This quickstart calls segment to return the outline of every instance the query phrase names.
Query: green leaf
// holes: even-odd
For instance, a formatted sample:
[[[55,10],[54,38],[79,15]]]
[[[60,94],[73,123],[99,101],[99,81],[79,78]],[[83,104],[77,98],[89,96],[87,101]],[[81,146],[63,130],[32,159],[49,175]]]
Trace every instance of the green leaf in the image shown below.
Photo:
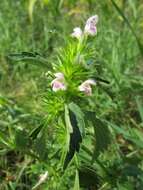
[[[40,67],[42,66],[50,69],[51,68],[51,64],[48,63],[47,59],[46,59],[39,54],[40,53],[34,52],[23,52],[19,53],[12,53],[7,55],[7,59],[10,60],[14,61],[14,63],[21,61],[27,61],[29,63],[33,64],[35,66],[40,66]]]
[[[99,183],[99,176],[97,174],[95,169],[90,166],[83,166],[79,168],[79,176],[80,186],[86,188],[95,187],[95,189],[96,189]]]
[[[0,143],[4,144],[5,145],[10,148],[13,148],[13,143],[9,141],[11,140],[7,138],[9,137],[6,137],[1,131],[0,133]]]
[[[94,143],[94,150],[93,157],[92,161],[93,161],[99,156],[100,152],[102,152],[107,149],[109,144],[110,144],[111,140],[110,132],[107,125],[104,122],[97,118],[94,112],[88,112],[88,120],[89,118],[94,128],[94,138],[95,136]]]
[[[71,133],[73,132],[73,130],[70,120],[68,107],[69,106],[65,105],[65,121],[68,132]]]
[[[64,146],[61,158],[61,162],[62,164],[65,165],[65,161],[68,151],[69,153],[70,139],[70,134],[73,130],[70,122],[69,113],[68,107],[65,103],[65,115],[64,120],[65,118],[66,132],[66,137],[65,148]],[[63,165],[63,168],[65,167]]]
[[[74,186],[73,190],[80,190],[79,179],[79,175],[77,170],[76,169],[76,173]]]
[[[116,124],[110,123],[111,127],[119,134],[125,135],[124,136],[125,138],[129,138],[130,134],[129,135],[129,131],[125,130],[121,127],[117,126]]]
[[[17,130],[15,136],[15,142],[16,148],[21,149],[19,150],[23,150],[27,148],[29,143],[29,140],[27,132],[26,132],[23,130]]]
[[[115,128],[116,133],[121,134],[125,137],[124,138],[130,141],[136,145],[138,147],[143,148],[143,146],[142,133],[136,129],[131,128],[127,129],[126,130],[114,124],[110,123],[111,126],[114,130]]]
[[[108,128],[108,126],[107,126],[100,120],[96,118],[95,118],[93,122],[94,126],[95,143],[95,147],[93,159],[98,156],[100,152],[102,152],[107,149],[109,144],[110,144],[111,137],[110,136],[110,132]]]
[[[33,140],[37,138],[38,134],[39,134],[43,127],[42,123],[41,125],[40,125],[32,130],[29,136],[33,139]]]
[[[84,114],[81,109],[78,105],[72,102],[72,103],[69,104],[69,109],[76,115],[77,123],[78,121],[78,126],[82,136],[86,135],[85,134],[85,125],[84,118]]]
[[[142,122],[143,122],[143,105],[138,95],[135,99],[136,99],[137,107],[138,107],[138,111],[139,111]]]
[[[68,114],[68,118],[66,114],[65,116],[66,122],[68,126],[66,127],[67,129],[67,137],[69,141],[67,142],[68,144],[66,145],[68,145],[67,149],[66,156],[64,163],[63,169],[67,169],[65,168],[67,167],[69,163],[72,159],[75,153],[75,152],[79,152],[80,146],[81,141],[82,143],[82,139],[79,128],[78,129],[77,120],[75,115],[70,109],[69,111],[67,106],[65,106],[65,113]],[[70,132],[71,130],[72,132],[72,133]]]
[[[42,133],[41,136],[36,139],[34,143],[34,151],[38,154],[40,159],[43,160],[45,160],[47,157],[47,153],[46,149],[47,151],[46,142],[46,134],[44,133]]]
[[[123,184],[118,184],[117,187],[118,185],[118,190],[134,190],[134,188],[133,184],[130,183],[130,182],[126,182]]]
[[[50,1],[51,0],[43,0],[43,3],[47,5]]]
[[[130,164],[126,165],[125,166],[122,171],[122,176],[126,177],[129,176],[137,177],[139,175],[143,175],[143,171],[138,167],[135,165],[128,165]]]
[[[29,4],[28,8],[30,21],[32,22],[33,20],[33,11],[35,4],[37,0],[29,0]]]

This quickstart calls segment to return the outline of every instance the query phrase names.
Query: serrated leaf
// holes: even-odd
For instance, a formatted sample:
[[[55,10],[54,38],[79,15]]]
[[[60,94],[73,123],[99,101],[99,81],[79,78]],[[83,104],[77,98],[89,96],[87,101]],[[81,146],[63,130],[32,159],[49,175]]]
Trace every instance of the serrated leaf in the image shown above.
[[[84,114],[81,109],[78,105],[72,102],[72,103],[69,104],[69,109],[76,115],[77,123],[78,121],[78,126],[82,136],[86,135],[85,134],[85,125],[84,118]]]
[[[106,126],[104,122],[97,118],[94,112],[90,112],[90,110],[87,114],[88,119],[92,124],[94,128],[94,138],[95,136],[94,143],[94,150],[93,157],[92,161],[93,161],[99,156],[100,152],[101,152],[105,151],[108,147],[108,146],[110,143],[111,139],[110,134],[110,130],[109,132],[108,126]]]
[[[95,118],[93,122],[94,126],[95,134],[95,150],[94,154],[95,153],[94,157],[97,157],[98,156],[100,152],[102,152],[107,149],[109,144],[110,144],[110,133],[108,127],[109,126],[107,126],[100,120],[96,118]]]

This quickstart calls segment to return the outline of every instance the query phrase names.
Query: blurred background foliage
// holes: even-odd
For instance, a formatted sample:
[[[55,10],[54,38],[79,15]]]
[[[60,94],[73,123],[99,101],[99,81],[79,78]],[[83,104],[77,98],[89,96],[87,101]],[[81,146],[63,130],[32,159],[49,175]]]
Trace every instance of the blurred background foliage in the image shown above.
[[[37,183],[39,175],[48,170],[49,177],[46,183],[38,188],[42,190],[63,190],[72,189],[74,182],[74,168],[71,167],[65,174],[60,173],[59,153],[58,151],[59,145],[56,141],[55,134],[55,130],[52,126],[48,128],[48,133],[37,138],[33,138],[33,130],[42,125],[43,118],[46,116],[46,109],[43,105],[42,97],[47,88],[47,74],[50,63],[55,61],[57,51],[66,44],[73,27],[81,26],[90,15],[99,14],[98,34],[93,41],[96,51],[96,65],[102,65],[101,72],[105,79],[109,81],[110,85],[102,87],[102,91],[98,93],[97,98],[96,111],[98,116],[107,124],[112,134],[112,143],[106,151],[100,154],[98,160],[92,165],[92,169],[89,167],[81,168],[80,173],[80,183],[83,188],[88,189],[88,184],[94,184],[90,189],[109,190],[107,189],[131,190],[136,189],[141,190],[143,186],[143,137],[143,34],[143,4],[142,0],[103,0],[26,0],[6,0],[0,2],[0,110],[0,190],[25,190],[31,189]],[[27,60],[21,53],[20,57],[14,56],[22,52],[32,52]],[[84,177],[94,180],[84,185]],[[85,157],[91,153],[84,150]],[[101,179],[96,176],[96,170]],[[75,190],[79,188],[75,184]],[[89,141],[84,143],[88,146]]]

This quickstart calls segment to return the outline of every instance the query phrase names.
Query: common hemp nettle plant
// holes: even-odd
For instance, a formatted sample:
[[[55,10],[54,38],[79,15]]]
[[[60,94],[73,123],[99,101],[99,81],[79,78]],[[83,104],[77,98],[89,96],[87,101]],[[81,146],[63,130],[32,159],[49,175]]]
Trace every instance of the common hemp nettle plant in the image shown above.
[[[48,89],[46,95],[44,99],[46,107],[47,112],[46,125],[51,127],[56,128],[56,141],[58,142],[60,149],[61,163],[64,170],[71,165],[74,165],[77,170],[76,175],[76,181],[81,181],[84,171],[82,166],[89,165],[90,167],[99,154],[99,152],[105,150],[107,147],[109,142],[108,131],[107,127],[104,126],[100,120],[96,115],[95,106],[91,106],[95,104],[95,97],[97,89],[100,83],[108,83],[107,81],[102,79],[98,76],[98,72],[96,68],[95,55],[95,50],[94,46],[92,42],[97,34],[97,30],[98,16],[94,15],[89,18],[86,22],[83,30],[79,27],[74,28],[69,41],[66,47],[59,51],[57,58],[57,62],[52,64],[52,69],[48,73]],[[89,163],[86,163],[86,159],[84,160],[82,156],[83,150],[90,156]],[[86,146],[86,142],[87,136],[91,144],[91,148]],[[105,138],[103,143],[102,141],[100,135]],[[86,169],[91,170],[87,166]]]

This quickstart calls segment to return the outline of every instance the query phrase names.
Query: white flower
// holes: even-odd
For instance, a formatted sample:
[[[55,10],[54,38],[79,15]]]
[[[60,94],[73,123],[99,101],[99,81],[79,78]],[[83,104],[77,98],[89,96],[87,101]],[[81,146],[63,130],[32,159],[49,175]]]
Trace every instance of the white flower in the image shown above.
[[[61,72],[57,73],[54,74],[56,78],[51,82],[52,89],[55,93],[56,92],[60,90],[66,90],[67,88],[65,84],[63,83],[65,82],[64,79],[65,81],[63,73],[59,73]]]
[[[93,36],[97,34],[97,30],[96,25],[98,21],[98,15],[93,15],[95,16],[91,16],[86,22],[85,28],[84,29],[84,33],[89,35]]]
[[[73,33],[70,35],[73,37],[79,39],[81,38],[83,33],[80,27],[77,27],[73,29]]]
[[[92,95],[92,90],[91,86],[93,85],[97,85],[96,84],[95,80],[91,79],[89,79],[85,81],[79,86],[79,91],[86,93],[84,94],[90,96]]]

